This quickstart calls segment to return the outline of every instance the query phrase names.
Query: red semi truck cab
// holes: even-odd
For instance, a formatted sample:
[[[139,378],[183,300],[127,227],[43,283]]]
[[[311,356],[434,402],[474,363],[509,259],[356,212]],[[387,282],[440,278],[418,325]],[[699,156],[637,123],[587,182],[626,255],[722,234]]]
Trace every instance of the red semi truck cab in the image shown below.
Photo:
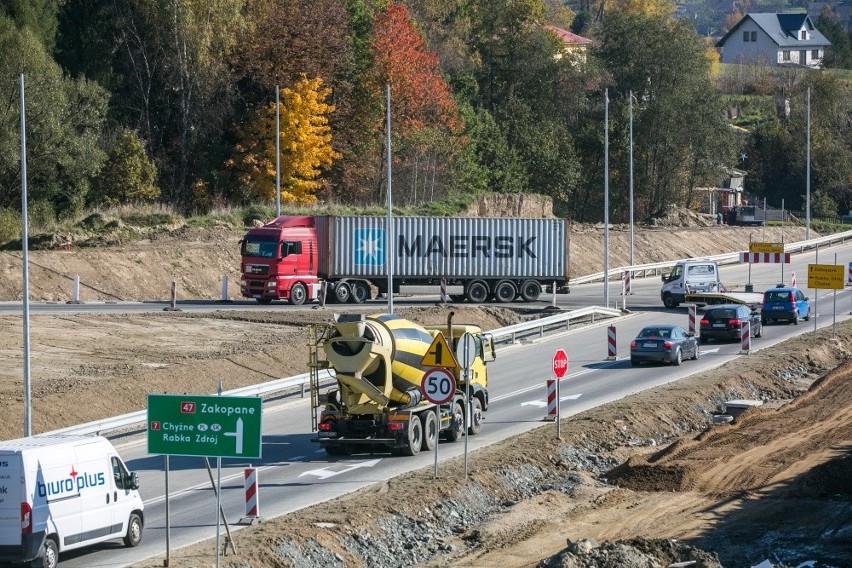
[[[294,305],[300,305],[307,301],[316,299],[319,291],[319,280],[317,275],[318,251],[315,218],[311,216],[280,216],[263,226],[250,229],[241,242],[241,293],[243,297],[253,298],[263,305],[275,300],[285,300]]]

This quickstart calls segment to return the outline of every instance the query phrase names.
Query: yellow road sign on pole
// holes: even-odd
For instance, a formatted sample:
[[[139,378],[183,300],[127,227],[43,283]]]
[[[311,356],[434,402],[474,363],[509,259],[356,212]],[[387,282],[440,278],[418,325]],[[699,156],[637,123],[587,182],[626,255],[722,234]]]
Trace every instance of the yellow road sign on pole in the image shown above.
[[[760,242],[751,242],[749,245],[749,253],[784,253],[784,243]]]
[[[428,350],[421,359],[421,365],[425,367],[434,367],[454,368],[459,367],[452,349],[449,346],[442,332],[438,333],[434,339]]]
[[[845,285],[844,278],[844,266],[838,265],[808,264],[808,287],[818,289],[843,289]]]

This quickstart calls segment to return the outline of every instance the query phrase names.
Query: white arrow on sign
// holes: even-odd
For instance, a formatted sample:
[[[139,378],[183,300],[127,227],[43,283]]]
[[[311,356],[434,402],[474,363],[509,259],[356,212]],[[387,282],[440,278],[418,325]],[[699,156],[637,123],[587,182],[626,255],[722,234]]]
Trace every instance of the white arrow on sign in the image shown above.
[[[347,466],[343,469],[336,471],[329,468],[324,468],[306,471],[300,474],[299,477],[307,475],[312,475],[322,479],[324,479],[352,471],[359,468],[373,467],[382,461],[379,459],[371,460],[352,464]]]
[[[243,433],[244,427],[242,418],[238,418],[236,422],[236,432],[225,432],[224,435],[226,436],[235,437],[236,445],[235,454],[243,454]]]

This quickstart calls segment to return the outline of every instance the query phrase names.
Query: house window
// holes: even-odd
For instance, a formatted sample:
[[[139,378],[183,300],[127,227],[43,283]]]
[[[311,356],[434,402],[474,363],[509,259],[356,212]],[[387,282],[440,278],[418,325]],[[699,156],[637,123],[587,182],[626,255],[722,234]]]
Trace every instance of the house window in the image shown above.
[[[800,33],[800,39],[802,40],[806,40],[807,38],[807,34],[806,30],[801,30]]]
[[[757,32],[755,31],[751,31],[750,34],[750,38],[751,42],[756,42],[757,40]]]
[[[784,50],[782,53],[782,61],[790,61],[791,59],[791,51],[789,50]]]
[[[743,34],[743,42],[749,42],[749,33],[748,31],[744,31]]]
[[[811,53],[811,58],[814,59],[819,59],[820,57],[820,53],[818,49],[814,49]]]

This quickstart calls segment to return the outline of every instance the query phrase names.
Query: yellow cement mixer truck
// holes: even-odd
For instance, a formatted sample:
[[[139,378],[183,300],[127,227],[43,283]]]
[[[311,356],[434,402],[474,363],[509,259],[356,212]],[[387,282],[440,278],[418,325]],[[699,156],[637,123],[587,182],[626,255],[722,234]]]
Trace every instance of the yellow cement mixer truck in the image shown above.
[[[482,414],[488,407],[487,372],[486,363],[495,359],[493,338],[475,325],[454,325],[449,316],[447,326],[422,326],[393,314],[370,315],[344,314],[335,316],[334,323],[312,327],[309,333],[310,358],[309,362],[314,438],[329,455],[346,455],[362,452],[389,451],[396,455],[416,455],[422,450],[432,450],[440,438],[453,443],[466,431],[468,435],[476,435],[482,427]],[[422,361],[440,333],[445,338],[443,344],[452,351],[464,336],[468,345],[472,336],[475,354],[468,369],[460,368],[453,357],[443,353],[443,361],[454,362],[446,369],[456,378],[456,389],[448,402],[438,405],[429,402],[420,391],[421,382],[428,367]],[[334,385],[322,392],[325,376],[325,369],[334,380]]]

